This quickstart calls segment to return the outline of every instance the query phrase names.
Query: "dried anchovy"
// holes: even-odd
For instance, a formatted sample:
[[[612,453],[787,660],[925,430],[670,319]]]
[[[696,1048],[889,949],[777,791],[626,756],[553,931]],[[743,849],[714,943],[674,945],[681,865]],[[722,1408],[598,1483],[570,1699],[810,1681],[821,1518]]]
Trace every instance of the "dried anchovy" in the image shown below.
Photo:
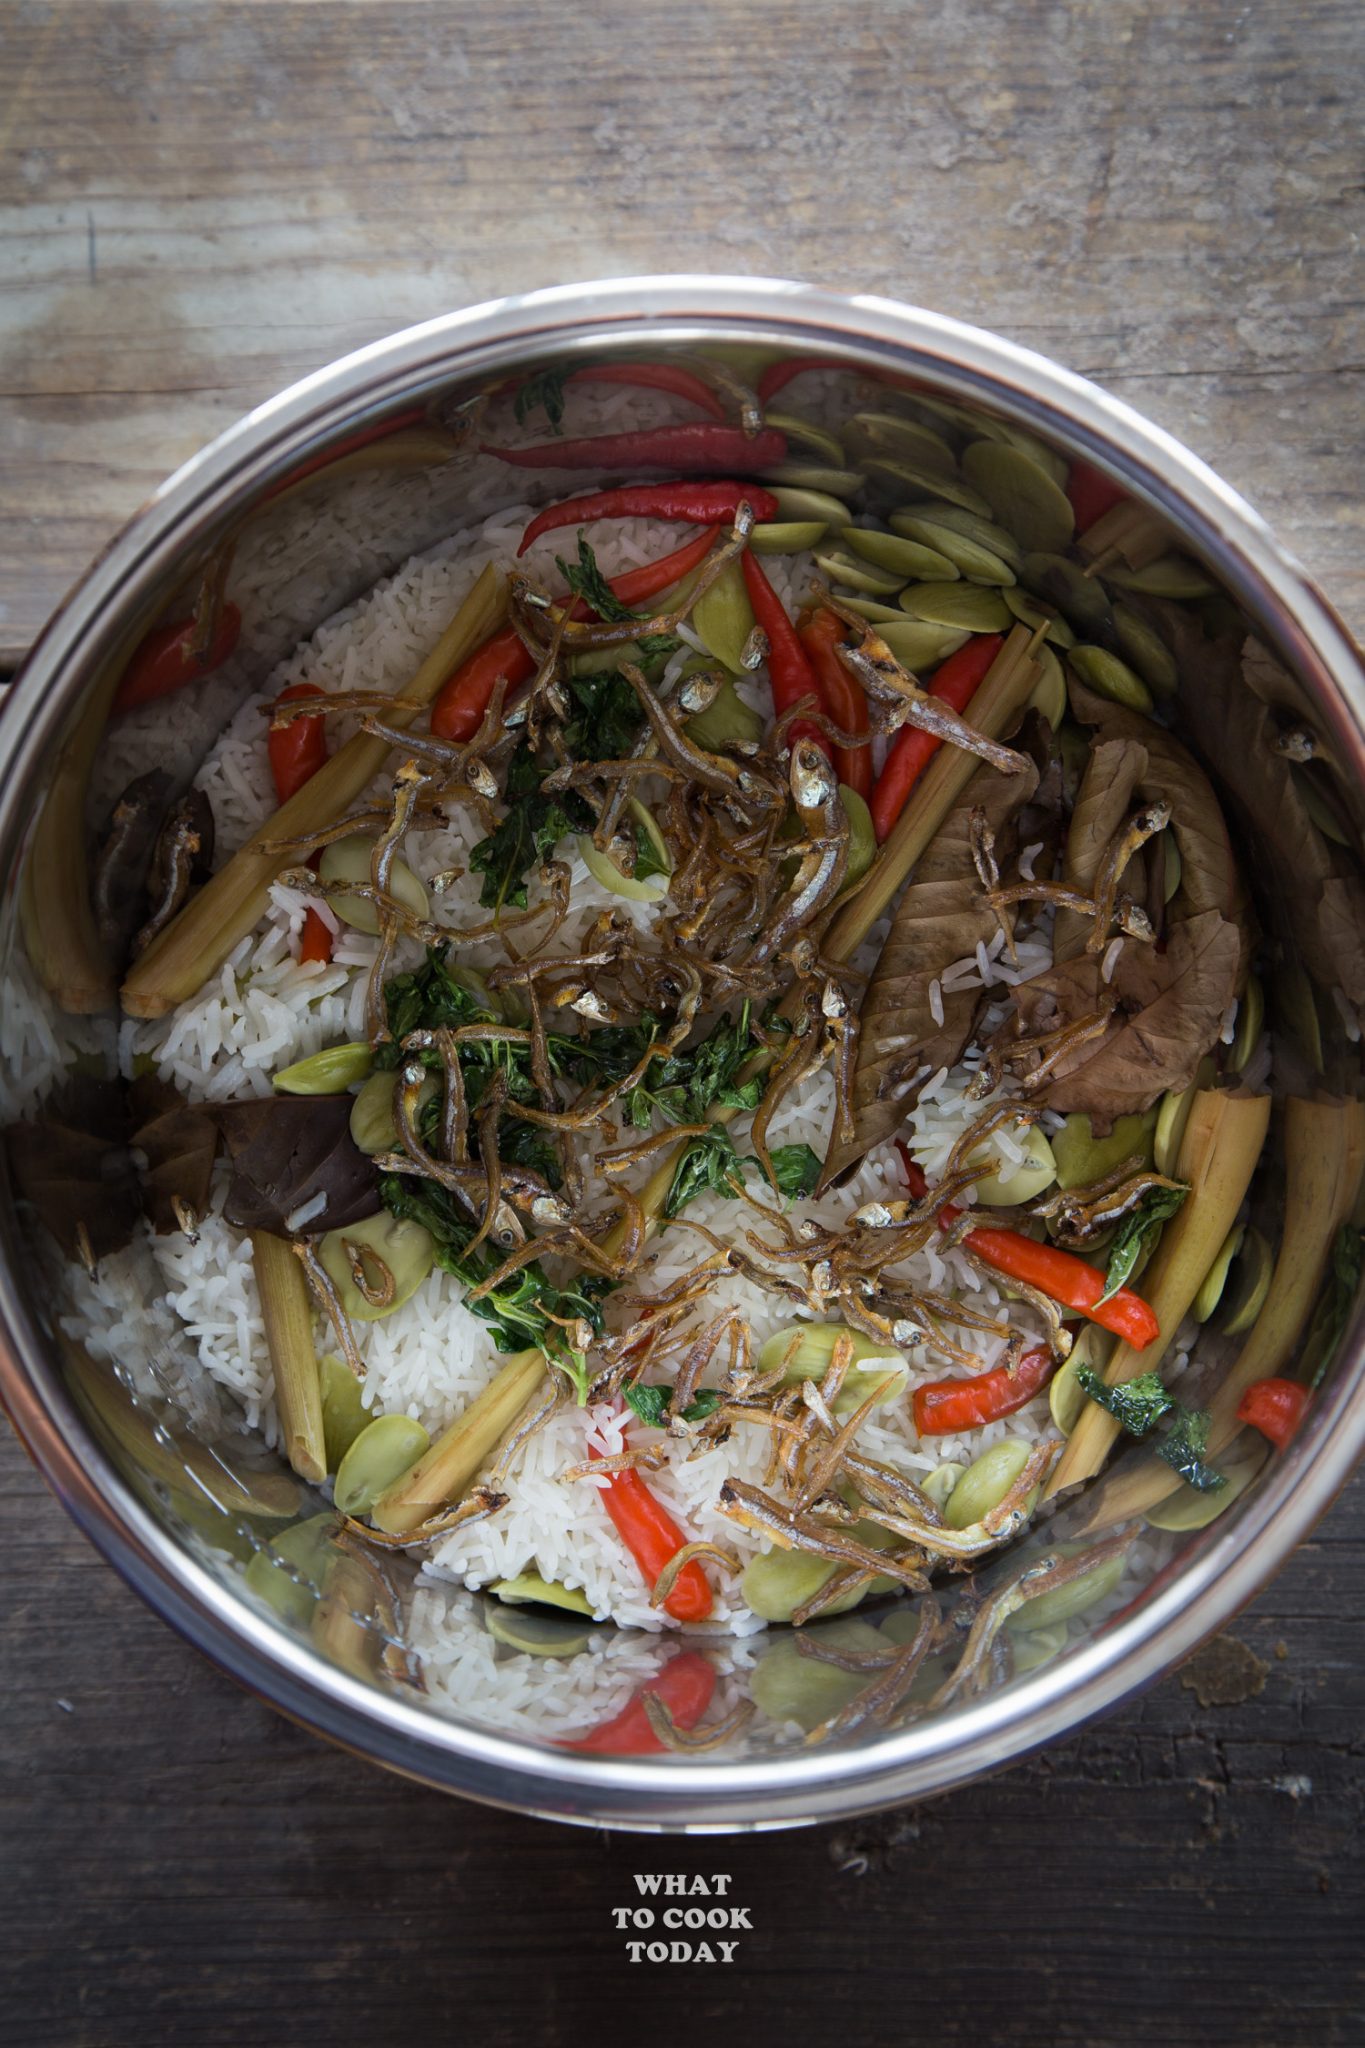
[[[157,835],[148,882],[150,891],[159,891],[150,914],[131,944],[134,957],[140,956],[180,910],[188,895],[196,867],[211,857],[211,830],[207,832],[203,820],[204,800],[199,792],[192,792],[172,809]]]
[[[641,1695],[641,1703],[653,1734],[664,1747],[682,1754],[699,1754],[720,1748],[742,1730],[756,1710],[752,1701],[741,1701],[722,1720],[685,1731],[678,1726],[665,1702],[655,1693],[645,1689]]]
[[[1057,1302],[1041,1290],[1017,1277],[1011,1277],[1009,1284],[1011,1292],[1033,1307],[1045,1324],[1046,1340],[1054,1358],[1062,1363],[1070,1354],[1074,1340],[1062,1321],[1062,1312]],[[986,1279],[997,1279],[994,1269],[972,1251],[969,1245],[964,1245],[963,1250],[969,1264]]]
[[[946,1682],[920,1710],[925,1718],[941,1710],[966,1689],[975,1686],[994,1640],[1009,1616],[1034,1598],[1068,1584],[1125,1550],[1135,1539],[1136,1529],[1098,1544],[1089,1551],[1068,1559],[1054,1552],[1024,1566],[1016,1576],[994,1592],[976,1614],[960,1661]]]
[[[926,1601],[915,1637],[895,1658],[884,1671],[835,1714],[807,1734],[807,1745],[813,1746],[851,1734],[864,1725],[884,1726],[901,1705],[935,1639],[939,1618],[935,1602]]]
[[[700,1541],[685,1544],[665,1563],[649,1596],[649,1604],[652,1609],[663,1606],[672,1592],[682,1571],[688,1563],[701,1557],[708,1557],[732,1574],[740,1573],[742,1567],[738,1558],[732,1553],[713,1543]]]
[[[1161,798],[1136,813],[1110,842],[1101,859],[1093,890],[1097,906],[1095,923],[1087,940],[1087,953],[1099,953],[1106,945],[1120,880],[1131,858],[1145,842],[1168,825],[1171,817],[1171,804]]]
[[[482,1483],[456,1505],[435,1515],[409,1531],[398,1533],[381,1531],[348,1516],[343,1518],[343,1527],[370,1543],[386,1549],[403,1550],[436,1540],[456,1529],[486,1518],[506,1506],[510,1496]]]
[[[269,716],[269,731],[285,729],[301,718],[325,716],[340,712],[353,713],[396,711],[420,712],[428,707],[415,701],[380,691],[341,691],[283,701],[278,698],[264,708]],[[407,743],[403,733],[399,743]]]
[[[546,1394],[539,1405],[522,1418],[500,1446],[496,1460],[488,1472],[485,1483],[494,1490],[500,1490],[516,1457],[530,1439],[545,1426],[564,1404],[564,1392],[560,1385],[551,1380]]]
[[[902,1562],[892,1553],[879,1553],[854,1539],[826,1527],[811,1515],[790,1513],[757,1488],[732,1477],[722,1484],[718,1500],[721,1510],[744,1526],[772,1537],[780,1548],[809,1552],[842,1564],[850,1564],[895,1578],[916,1590],[923,1590],[926,1583],[923,1572]]]
[[[918,1524],[903,1516],[869,1506],[865,1518],[928,1551],[954,1559],[973,1559],[1011,1539],[1028,1522],[1027,1497],[1045,1474],[1061,1446],[1057,1440],[1036,1446],[1013,1484],[1000,1502],[977,1522],[959,1530]]]
[[[387,1309],[393,1301],[396,1290],[395,1276],[385,1261],[369,1247],[343,1235],[342,1242],[353,1284],[369,1306],[381,1309]],[[371,1283],[367,1270],[367,1260],[377,1268],[382,1278],[376,1283]]]
[[[292,1241],[291,1248],[302,1263],[306,1277],[335,1334],[345,1362],[357,1380],[365,1380],[365,1367],[357,1347],[351,1324],[337,1289],[318,1256],[315,1241],[304,1239]]]

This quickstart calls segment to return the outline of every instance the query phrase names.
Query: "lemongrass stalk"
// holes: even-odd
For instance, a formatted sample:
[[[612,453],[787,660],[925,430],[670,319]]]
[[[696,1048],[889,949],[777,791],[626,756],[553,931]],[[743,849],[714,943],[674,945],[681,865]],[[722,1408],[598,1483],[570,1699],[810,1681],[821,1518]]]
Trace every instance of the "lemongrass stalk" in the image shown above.
[[[311,1296],[302,1266],[286,1241],[264,1230],[254,1230],[249,1235],[266,1339],[272,1363],[283,1450],[292,1469],[309,1482],[320,1482],[327,1474],[319,1363],[314,1340]]]
[[[63,1337],[59,1341],[73,1394],[117,1452],[129,1460],[141,1475],[200,1501],[207,1499],[223,1513],[286,1520],[298,1511],[301,1496],[295,1481],[282,1472],[241,1472],[230,1468],[212,1448],[185,1434],[176,1434],[135,1404],[125,1388],[106,1370],[93,1363],[80,1345]]]
[[[1269,1121],[1271,1097],[1202,1089],[1196,1095],[1177,1160],[1175,1177],[1191,1189],[1182,1207],[1164,1229],[1156,1253],[1144,1275],[1142,1293],[1157,1318],[1159,1335],[1141,1351],[1120,1343],[1104,1370],[1105,1383],[1112,1386],[1157,1369],[1225,1239],[1248,1188],[1263,1147]],[[1120,1429],[1117,1419],[1092,1401],[1082,1414],[1046,1487],[1045,1499],[1090,1478],[1100,1469]]]
[[[378,1529],[389,1534],[405,1534],[460,1497],[542,1385],[546,1366],[543,1353],[536,1348],[513,1355],[472,1403],[376,1503],[370,1518]]]
[[[827,931],[820,952],[831,963],[846,960],[859,946],[923,854],[981,763],[978,757],[946,742],[930,763],[868,873]],[[967,722],[991,739],[999,739],[1026,705],[1038,675],[1031,651],[1040,636],[1016,625],[963,714]],[[649,1228],[659,1221],[682,1151],[681,1145],[662,1160],[638,1197]],[[762,1048],[743,1067],[740,1078],[746,1080],[764,1071],[772,1056]],[[609,1232],[605,1246],[609,1256],[619,1252],[627,1231],[625,1218]],[[711,1122],[727,1123],[739,1112],[719,1106],[707,1113]]]
[[[946,742],[931,760],[869,871],[826,932],[821,953],[834,962],[849,958],[887,908],[939,830],[981,764],[977,756]],[[1026,705],[1040,674],[1031,650],[1041,635],[1016,624],[963,714],[965,722],[992,739],[1000,739]]]
[[[1299,1344],[1321,1287],[1337,1232],[1352,1212],[1365,1170],[1365,1103],[1290,1098],[1285,1109],[1285,1228],[1266,1300],[1252,1332],[1209,1404],[1211,1419],[1207,1454],[1215,1458],[1239,1432],[1236,1409],[1250,1384],[1281,1373]],[[1139,1460],[1130,1471],[1117,1473],[1096,1499],[1087,1529],[1107,1526],[1145,1512],[1173,1491],[1171,1468],[1153,1456]]]
[[[142,619],[121,638],[82,708],[79,719],[62,741],[52,779],[44,796],[24,860],[19,899],[21,927],[27,955],[42,985],[67,1014],[96,1014],[114,1007],[117,978],[97,928],[90,897],[88,864],[84,857],[86,800],[91,770],[105,735],[110,708],[125,667],[143,634]]]
[[[388,741],[357,733],[258,830],[155,939],[131,969],[122,989],[123,1008],[134,1017],[158,1017],[195,994],[263,915],[272,881],[296,856],[286,845],[323,828],[352,805],[382,768],[391,750]],[[491,564],[481,575],[409,685],[395,695],[406,701],[388,712],[389,723],[403,728],[434,699],[451,672],[496,629],[506,613],[506,584]]]

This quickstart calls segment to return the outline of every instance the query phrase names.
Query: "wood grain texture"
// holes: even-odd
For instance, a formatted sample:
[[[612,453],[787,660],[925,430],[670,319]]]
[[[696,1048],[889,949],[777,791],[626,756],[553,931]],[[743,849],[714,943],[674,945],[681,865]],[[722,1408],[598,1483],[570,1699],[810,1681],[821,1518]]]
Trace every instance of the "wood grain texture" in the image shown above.
[[[6,1706],[0,1757],[0,1952],[14,2040],[25,2048],[259,2048],[262,2040],[311,2039],[341,2048],[453,2037],[536,2048],[594,2042],[799,2041],[854,2023],[860,2040],[939,2048],[1209,2048],[1342,2048],[1359,2040],[1365,1993],[1359,1933],[1365,1842],[1361,1771],[1365,1684],[1357,1634],[1365,1569],[1365,1478],[1223,1641],[1100,1725],[991,1781],[891,1815],[791,1834],[670,1841],[569,1830],[445,1800],[329,1749],[245,1696],[161,1625],[90,1551],[6,1436],[0,1442],[0,1538],[7,1562],[0,1674]],[[728,1872],[754,1923],[731,1967],[679,1973],[629,1962],[610,1910],[637,1900],[635,1872]]]
[[[280,385],[397,326],[490,295],[573,278],[683,268],[796,275],[915,300],[1001,330],[1102,381],[1186,440],[1269,515],[1359,631],[1365,627],[1360,290],[1362,16],[1348,0],[1207,0],[1181,11],[1153,0],[870,0],[842,10],[803,0],[602,0],[577,8],[416,0],[9,4],[3,8],[0,188],[0,656],[18,656],[84,563],[172,465]],[[336,2048],[469,2034],[484,2044],[798,2039],[838,2025],[869,2041],[1074,2048],[1307,2048],[1359,2041],[1365,2016],[1360,1950],[1365,1486],[1360,1480],[1221,1648],[1087,1733],[989,1783],[893,1816],[791,1836],[659,1844],[551,1828],[448,1802],[327,1750],[241,1694],[165,1630],[100,1564],[0,1430],[0,1672],[7,1707],[0,1761],[2,2032],[29,2048],[226,2047],[306,2036]],[[641,1870],[729,1871],[756,1924],[733,1969],[677,1978],[629,1966],[609,1916]]]
[[[370,4],[10,3],[6,11],[0,225],[7,287],[0,344],[0,654],[21,652],[73,577],[155,482],[243,410],[324,361],[405,323],[500,293],[577,278],[669,269],[780,273],[897,295],[994,327],[1100,380],[1181,435],[1269,515],[1359,629],[1365,626],[1365,552],[1359,494],[1361,334],[1357,248],[1365,184],[1355,108],[1363,32],[1349,0],[1209,0],[1183,11],[1148,0],[880,0],[844,9],[787,0],[598,0],[590,7],[399,0]]]

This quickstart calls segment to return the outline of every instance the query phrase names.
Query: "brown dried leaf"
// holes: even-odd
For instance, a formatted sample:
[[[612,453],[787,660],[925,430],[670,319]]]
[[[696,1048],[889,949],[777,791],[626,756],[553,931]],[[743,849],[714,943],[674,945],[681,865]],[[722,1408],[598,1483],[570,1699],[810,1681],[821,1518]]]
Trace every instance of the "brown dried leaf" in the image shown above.
[[[1037,770],[1031,766],[1008,778],[987,767],[977,772],[927,850],[903,894],[862,1005],[858,1060],[853,1091],[854,1138],[847,1146],[833,1145],[825,1164],[826,1183],[902,1125],[912,1095],[914,1075],[928,1062],[932,1071],[957,1060],[971,1033],[979,989],[943,995],[944,1024],[935,1024],[929,1002],[930,985],[948,966],[972,952],[978,940],[989,941],[998,928],[995,914],[985,902],[970,851],[969,831],[972,808],[983,808],[996,835],[998,856],[1008,857],[1007,829],[1037,787]]]
[[[1066,841],[1065,881],[1088,894],[1092,890],[1106,846],[1127,819],[1148,762],[1147,749],[1134,739],[1096,739],[1092,744],[1073,810]],[[1054,927],[1054,960],[1060,963],[1082,952],[1093,928],[1093,920],[1077,912],[1060,909]]]
[[[1261,695],[1292,702],[1295,687],[1267,650],[1252,639],[1239,649],[1230,639],[1204,642],[1186,621],[1175,628],[1176,656],[1189,686],[1181,694],[1189,727],[1246,815],[1248,849],[1267,874],[1273,898],[1285,909],[1283,937],[1324,990],[1340,986],[1355,1006],[1365,1006],[1365,881],[1347,851],[1328,842],[1306,810],[1289,761],[1274,749],[1278,726]]]
[[[1163,1092],[1190,1086],[1200,1060],[1214,1043],[1237,984],[1240,949],[1239,929],[1211,909],[1174,926],[1165,951],[1131,942],[1125,944],[1108,992],[1101,976],[1101,960],[1092,955],[1075,958],[1019,986],[1015,997],[1030,1029],[1093,1015],[1107,992],[1119,995],[1119,1007],[1108,1032],[1080,1047],[1061,1064],[1042,1097],[1050,1107],[1068,1112],[1087,1112],[1098,1135],[1104,1135],[1114,1118],[1147,1110]]]
[[[1226,825],[1212,783],[1187,750],[1167,732],[1139,714],[1109,702],[1073,679],[1071,693],[1072,708],[1079,719],[1100,729],[1101,743],[1119,739],[1141,747],[1147,762],[1135,785],[1135,794],[1146,803],[1164,797],[1172,806],[1171,827],[1178,844],[1182,866],[1181,884],[1167,914],[1173,924],[1211,909],[1231,918],[1237,901],[1238,877]],[[1187,708],[1203,688],[1202,677],[1193,681],[1183,700]],[[1223,762],[1223,748],[1213,747],[1209,757]],[[1206,744],[1192,717],[1190,723],[1202,745]]]
[[[173,1206],[177,1200],[196,1218],[206,1214],[219,1135],[216,1118],[201,1106],[188,1103],[173,1086],[152,1074],[135,1079],[128,1090],[132,1122],[131,1143],[146,1155],[147,1165],[140,1178],[145,1213],[157,1233],[164,1234],[182,1229],[184,1218]]]

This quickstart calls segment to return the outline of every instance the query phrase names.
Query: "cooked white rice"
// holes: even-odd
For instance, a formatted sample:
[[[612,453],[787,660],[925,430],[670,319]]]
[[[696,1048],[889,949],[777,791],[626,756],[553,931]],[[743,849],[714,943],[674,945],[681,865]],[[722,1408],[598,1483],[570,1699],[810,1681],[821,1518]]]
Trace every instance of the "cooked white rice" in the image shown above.
[[[278,885],[259,927],[237,945],[212,982],[162,1020],[123,1023],[118,1057],[127,1075],[148,1063],[189,1097],[218,1101],[270,1093],[273,1072],[331,1042],[363,1035],[363,989],[376,942],[345,929],[329,965],[300,965],[294,956],[307,899]],[[510,564],[529,509],[513,506],[416,557],[330,618],[282,662],[228,723],[197,776],[213,807],[220,861],[241,844],[272,810],[264,705],[288,685],[308,680],[326,691],[402,689],[486,564]],[[584,1591],[596,1614],[652,1631],[674,1624],[648,1606],[647,1590],[588,1482],[561,1477],[584,1459],[589,1415],[569,1408],[531,1439],[508,1477],[509,1505],[496,1516],[434,1546],[427,1576],[475,1587],[529,1570]],[[220,1167],[214,1206],[193,1243],[182,1234],[147,1239],[164,1287],[165,1314],[186,1332],[204,1372],[239,1402],[244,1425],[276,1440],[274,1392],[248,1244],[217,1212],[227,1174]],[[455,1282],[435,1271],[401,1312],[364,1329],[365,1402],[376,1413],[406,1412],[436,1434],[466,1407],[500,1368],[487,1326],[462,1305]],[[716,1498],[727,1475],[763,1481],[770,1438],[756,1427],[696,1455],[676,1441],[651,1484],[692,1538],[715,1541],[746,1559],[764,1546],[721,1513]],[[1049,1427],[1046,1401],[968,1435],[918,1442],[908,1400],[878,1413],[861,1434],[868,1453],[913,1476],[969,1459],[1005,1436],[1037,1440]],[[95,1350],[136,1371],[146,1332],[117,1261],[110,1261],[66,1326]],[[982,1105],[966,1100],[973,1062],[928,1080],[911,1121],[915,1156],[932,1173]],[[943,973],[940,995],[968,988],[1002,991],[1047,963],[1048,946],[1024,938],[1012,962],[1000,934]],[[439,1688],[486,1682],[492,1647],[434,1623],[419,1630]],[[885,1146],[867,1157],[847,1185],[797,1213],[836,1222],[868,1199],[904,1187],[895,1149]],[[439,829],[410,832],[405,856],[420,873],[465,866],[483,827],[471,811]],[[781,1109],[769,1137],[774,1144],[806,1139],[823,1152],[833,1107],[833,1080],[823,1073]],[[999,1292],[957,1252],[926,1249],[913,1275],[926,1289],[959,1291],[984,1309],[1005,1311]],[[792,1317],[771,1295],[736,1274],[716,1288],[716,1306],[734,1303],[749,1319],[756,1343]],[[632,521],[591,535],[607,574],[658,553],[657,527]],[[641,1285],[663,1287],[696,1264],[700,1239],[677,1225],[655,1240]],[[574,911],[555,942],[566,953],[603,905],[623,906],[603,893],[575,854],[572,861]],[[477,879],[467,875],[435,900],[434,918],[451,926],[478,922]],[[711,1626],[742,1634],[762,1626],[719,1573]],[[810,567],[805,557],[768,559],[767,570],[784,596],[795,596]],[[713,1197],[695,1204],[688,1215],[723,1232],[735,1228],[735,1205]],[[612,1654],[624,1698],[650,1660],[647,1646]],[[565,1725],[583,1687],[602,1711],[597,1681],[566,1666]],[[553,534],[529,555],[529,567],[549,577],[565,536]],[[467,964],[486,967],[503,957],[495,941],[480,941],[460,953]],[[959,1339],[988,1365],[999,1344],[968,1330]],[[942,1362],[917,1349],[909,1354],[916,1379],[942,1370]],[[1018,1138],[1003,1132],[999,1146],[1007,1158],[1019,1154]],[[452,1612],[433,1585],[429,1617]],[[519,1701],[506,1697],[499,1712],[513,1726]],[[645,925],[649,907],[626,905]],[[398,962],[419,957],[407,941]]]

